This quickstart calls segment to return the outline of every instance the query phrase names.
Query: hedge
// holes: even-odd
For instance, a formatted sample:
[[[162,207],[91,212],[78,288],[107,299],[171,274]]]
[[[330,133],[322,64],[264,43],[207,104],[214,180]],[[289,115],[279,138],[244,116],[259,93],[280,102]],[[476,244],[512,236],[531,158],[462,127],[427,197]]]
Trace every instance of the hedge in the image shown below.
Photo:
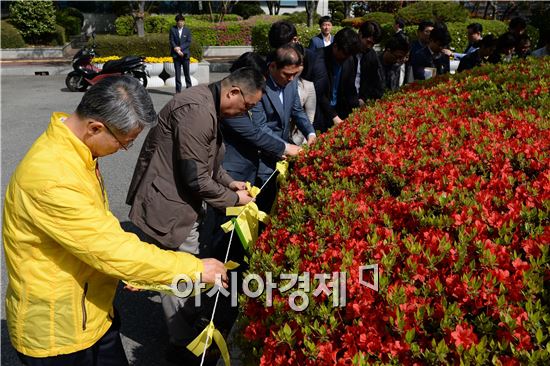
[[[56,11],[56,23],[64,27],[65,29],[66,39],[74,35],[78,35],[81,33],[83,21],[83,16],[78,16],[78,10],[71,8]]]
[[[488,65],[452,76],[446,75],[410,85],[355,113],[326,134],[291,163],[290,179],[283,184],[272,220],[251,250],[249,271],[264,278],[269,271],[276,286],[272,293],[272,306],[266,305],[266,290],[258,298],[244,297],[240,352],[255,365],[516,365],[550,365],[550,153],[548,142],[550,138],[550,63],[544,59],[528,59],[508,64]],[[321,283],[313,275],[346,272],[345,305],[333,294],[312,295]],[[378,264],[377,287],[373,278],[364,278],[371,288],[360,282],[360,266]],[[311,276],[282,293],[279,289],[289,282],[281,274],[303,274],[307,271]],[[309,304],[301,313],[290,307],[292,295],[298,296],[297,304]]]
[[[192,35],[192,39],[198,43],[205,46],[226,46],[251,45],[251,33],[253,24],[265,24],[264,16],[256,16],[244,21],[234,22],[231,21],[219,23],[213,23],[202,20],[204,17],[197,19],[193,15],[186,17],[186,25],[190,30]],[[144,18],[144,26],[146,33],[164,33],[168,34],[171,27],[175,25],[174,17],[171,15],[155,15]],[[118,35],[126,36],[134,34],[134,22],[132,16],[121,16],[115,21],[116,31]]]
[[[26,46],[25,42],[20,32],[12,25],[3,19],[0,23],[0,33],[1,39],[0,43],[2,48],[21,48]]]
[[[483,34],[492,34],[498,37],[500,35],[506,32],[508,28],[507,24],[501,21],[495,20],[474,19],[470,19],[465,22],[451,22],[446,24],[452,39],[450,47],[456,49],[456,52],[463,52],[466,47],[468,42],[467,37],[467,26],[474,22],[480,23],[483,27]],[[412,26],[406,26],[405,31],[410,38],[411,42],[417,39],[417,31],[418,27],[416,25]]]
[[[362,18],[366,21],[375,21],[379,23],[380,24],[393,24],[395,20],[395,15],[391,14],[392,13],[378,12],[371,12],[373,13],[368,13],[363,16]]]
[[[398,17],[402,18],[407,24],[418,24],[424,20],[433,20],[447,22],[462,22],[467,20],[469,14],[467,9],[466,9],[461,5],[455,2],[444,2],[422,1],[405,6],[398,11]]]
[[[170,48],[168,42],[168,36],[165,34],[147,34],[143,37],[133,36],[103,35],[97,35],[95,40],[96,44],[96,51],[99,56],[123,56],[134,55],[150,57],[170,57]],[[195,40],[191,43],[191,56],[202,61],[202,45]],[[92,40],[89,41],[91,45]]]
[[[268,33],[272,23],[263,23],[252,27],[251,34],[251,44],[253,47],[255,52],[257,52],[263,55],[267,55],[271,50],[269,46],[268,37]],[[312,27],[308,28],[305,24],[296,24],[299,41],[306,47],[308,46],[311,39],[315,36],[319,34],[319,27]],[[342,28],[338,26],[333,26],[333,30],[332,33],[334,34]]]

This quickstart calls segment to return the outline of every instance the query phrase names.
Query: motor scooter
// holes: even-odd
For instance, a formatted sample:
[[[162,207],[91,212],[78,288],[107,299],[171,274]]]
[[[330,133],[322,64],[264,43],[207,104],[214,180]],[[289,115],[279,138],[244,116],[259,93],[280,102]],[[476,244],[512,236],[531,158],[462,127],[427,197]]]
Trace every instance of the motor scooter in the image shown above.
[[[108,76],[129,74],[140,81],[145,88],[147,85],[147,78],[148,74],[144,60],[144,57],[136,56],[127,56],[120,59],[106,62],[101,70],[93,65],[93,59],[96,55],[95,48],[95,41],[92,46],[85,47],[78,51],[73,58],[72,62],[73,70],[67,76],[65,82],[68,89],[73,92],[80,91],[84,91],[91,85]]]

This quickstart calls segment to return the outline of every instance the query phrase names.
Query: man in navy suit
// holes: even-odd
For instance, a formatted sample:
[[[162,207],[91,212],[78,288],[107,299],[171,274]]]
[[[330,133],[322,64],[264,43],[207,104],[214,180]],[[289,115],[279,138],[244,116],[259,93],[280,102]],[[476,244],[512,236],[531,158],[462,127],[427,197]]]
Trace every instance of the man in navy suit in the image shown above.
[[[290,119],[294,118],[299,129],[308,139],[309,145],[315,141],[315,132],[301,106],[298,93],[296,78],[302,69],[303,57],[294,45],[290,43],[278,48],[269,62],[265,93],[259,103],[250,110],[250,114],[223,120],[224,141],[226,145],[226,153],[223,165],[230,175],[234,174],[242,179],[251,181],[256,177],[256,185],[260,186],[265,183],[273,172],[277,161],[288,155],[296,155],[301,148],[290,143]],[[257,199],[258,206],[262,209],[269,210],[276,194],[275,179],[272,179],[262,192]]]
[[[181,92],[181,68],[183,67],[186,85],[187,89],[192,86],[189,71],[190,55],[191,33],[189,29],[185,25],[185,18],[179,13],[175,18],[177,25],[172,27],[169,35],[169,39],[171,50],[171,55],[173,59],[175,71],[176,87],[176,93]]]
[[[310,43],[308,48],[312,50],[325,47],[333,43],[334,38],[331,34],[332,26],[332,19],[328,16],[322,16],[319,21],[319,25],[321,32],[316,36],[311,39]]]

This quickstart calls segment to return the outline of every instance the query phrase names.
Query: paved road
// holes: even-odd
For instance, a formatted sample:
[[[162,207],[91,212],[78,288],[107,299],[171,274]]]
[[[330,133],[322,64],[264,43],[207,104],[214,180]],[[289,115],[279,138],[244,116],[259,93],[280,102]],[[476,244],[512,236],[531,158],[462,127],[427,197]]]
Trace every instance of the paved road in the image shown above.
[[[1,138],[2,206],[7,183],[16,166],[34,141],[47,127],[52,111],[72,112],[82,97],[82,93],[71,93],[65,88],[63,75],[57,76],[3,76],[1,82]],[[132,365],[150,366],[155,365],[163,366],[166,336],[159,296],[147,292],[131,293],[119,289],[115,302],[122,315],[123,324],[122,329],[123,341],[127,355]],[[128,207],[123,203],[132,175],[134,166],[146,133],[145,130],[128,153],[123,151],[101,159],[101,167],[108,193],[112,212],[118,217],[124,227],[127,222]],[[2,250],[2,282],[1,351],[2,365],[21,366],[9,341],[6,326],[4,310],[4,302],[6,286],[6,270]],[[172,97],[173,93],[171,88],[149,89],[157,113]],[[225,74],[210,74],[211,82],[221,79]],[[233,357],[238,357],[238,352],[232,352]],[[238,364],[238,360],[234,358],[232,364]]]

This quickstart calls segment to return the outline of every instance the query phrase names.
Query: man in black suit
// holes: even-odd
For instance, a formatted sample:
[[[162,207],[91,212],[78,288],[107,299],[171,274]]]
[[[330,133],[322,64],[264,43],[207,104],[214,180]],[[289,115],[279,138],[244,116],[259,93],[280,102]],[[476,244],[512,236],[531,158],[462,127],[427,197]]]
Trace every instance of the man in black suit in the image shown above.
[[[379,72],[380,66],[379,60],[376,52],[373,48],[375,44],[379,42],[382,34],[381,28],[377,22],[371,21],[367,21],[361,25],[359,32],[359,36],[361,52],[354,56],[354,64],[356,68],[355,85],[358,95],[358,103],[360,107],[368,100],[374,100],[379,99],[383,96],[384,90],[384,86]]]
[[[426,80],[425,68],[434,68],[436,71],[436,75],[441,75],[450,72],[450,59],[448,55],[442,52],[446,45],[450,44],[451,38],[447,30],[439,27],[436,27],[430,32],[428,45],[416,52],[412,60],[413,75],[415,80]]]
[[[401,82],[401,66],[407,61],[410,46],[406,39],[402,37],[391,37],[385,45],[385,50],[378,55],[380,63],[380,67],[379,74],[382,81],[382,84],[386,90],[394,91],[398,89],[402,86]]]
[[[187,89],[192,86],[189,70],[190,56],[191,34],[190,30],[185,25],[185,18],[179,13],[175,18],[177,25],[172,27],[169,34],[169,39],[171,50],[171,55],[173,59],[175,71],[176,87],[176,93],[181,92],[181,68],[183,67],[186,85]]]
[[[474,68],[486,63],[489,62],[489,57],[495,52],[497,45],[497,39],[493,35],[489,34],[478,42],[478,46],[479,48],[461,58],[457,71],[460,72]]]
[[[317,50],[314,69],[319,71],[314,73],[313,78],[317,99],[317,108],[314,122],[314,126],[316,130],[326,131],[335,124],[339,124],[350,114],[352,109],[358,106],[357,91],[355,87],[355,73],[356,69],[353,56],[359,51],[359,38],[356,32],[350,28],[343,28],[334,36],[334,41],[331,45]]]

